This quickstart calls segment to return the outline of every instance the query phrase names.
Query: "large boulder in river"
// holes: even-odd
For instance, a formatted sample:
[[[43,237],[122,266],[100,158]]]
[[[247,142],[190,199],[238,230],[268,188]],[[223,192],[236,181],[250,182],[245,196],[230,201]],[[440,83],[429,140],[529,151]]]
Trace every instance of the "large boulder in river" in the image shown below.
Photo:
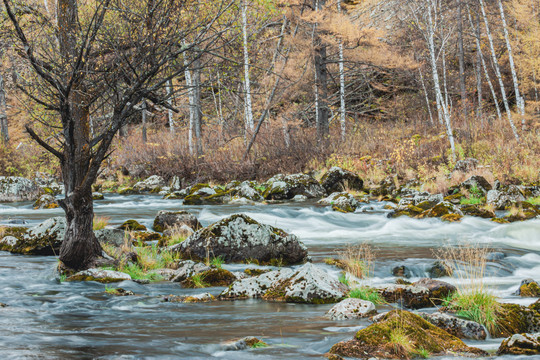
[[[446,282],[439,280],[427,278],[423,278],[411,284],[414,286],[427,288],[429,291],[429,295],[431,303],[435,305],[439,305],[443,303],[443,300],[451,295],[458,290],[455,286]]]
[[[168,211],[162,210],[158,212],[153,224],[154,231],[164,232],[167,228],[178,227],[185,225],[194,230],[199,230],[202,226],[194,215],[185,211]]]
[[[519,202],[525,201],[525,198],[518,186],[511,185],[505,190],[491,190],[487,192],[486,203],[494,206],[496,210],[503,210],[509,208]]]
[[[330,319],[335,320],[357,319],[358,318],[368,317],[377,313],[375,306],[372,302],[355,298],[348,298],[335,305],[328,311],[327,315]]]
[[[383,316],[382,320],[358,331],[352,340],[343,341],[332,346],[329,353],[347,357],[356,357],[364,359],[370,358],[399,359],[407,359],[415,355],[421,350],[429,352],[430,356],[459,355],[487,355],[484,351],[476,348],[470,347],[454,336],[428,322],[421,317],[406,311],[394,310]],[[405,338],[403,342],[397,342],[395,338]]]
[[[107,270],[99,268],[92,268],[74,274],[70,276],[65,280],[70,281],[94,281],[104,283],[119,282],[132,279],[130,275],[119,271]]]
[[[331,206],[333,210],[346,213],[350,212],[354,212],[357,208],[359,204],[359,201],[355,199],[352,195],[346,192],[334,192],[329,196],[318,201],[318,204],[324,205]]]
[[[244,198],[251,201],[258,202],[263,201],[264,199],[261,193],[257,188],[257,185],[253,182],[245,181],[231,188],[230,189],[236,198]]]
[[[467,190],[472,194],[483,195],[485,196],[489,190],[493,189],[492,188],[491,184],[483,177],[479,175],[473,175],[458,186],[458,188],[463,188]]]
[[[7,177],[3,176],[0,176],[0,202],[13,202],[35,200],[39,197],[42,191],[38,185],[34,182],[28,179],[21,177],[15,177],[11,176]]]
[[[307,249],[295,235],[289,235],[282,230],[268,225],[261,224],[245,215],[239,214],[221,220],[207,227],[197,231],[180,244],[174,246],[174,250],[179,251],[184,258],[206,259],[208,255],[216,257],[221,256],[225,262],[239,262],[256,261],[262,264],[296,264],[305,262],[308,258]]]
[[[493,337],[507,337],[519,333],[533,333],[540,332],[540,313],[533,308],[523,306],[516,304],[502,303],[504,304],[499,304],[496,313],[496,326],[494,331],[490,335]]]
[[[515,334],[508,338],[503,341],[500,346],[497,352],[497,355],[503,355],[507,354],[514,355],[540,355],[540,333],[528,334],[527,332],[522,334]]]
[[[476,322],[459,318],[445,313],[436,312],[431,314],[423,313],[418,314],[434,325],[461,339],[480,340],[486,340],[487,334],[484,326]]]
[[[29,255],[58,255],[64,237],[66,222],[64,217],[56,217],[47,220],[40,224],[31,228],[19,237],[15,237],[16,241],[10,238],[8,241],[0,240],[0,250]]]
[[[145,192],[158,193],[160,192],[162,188],[166,186],[166,182],[165,181],[162,177],[157,175],[152,175],[154,176],[151,176],[145,180],[137,183],[133,186],[133,189],[137,192]]]
[[[423,286],[404,285],[393,284],[389,285],[383,286],[376,288],[381,296],[390,303],[398,303],[408,308],[416,309],[433,306],[430,297],[430,293],[429,289]]]
[[[36,210],[41,209],[54,209],[59,207],[59,205],[57,201],[53,195],[46,194],[41,196],[40,196],[38,200],[33,204],[33,208]]]
[[[305,174],[296,174],[288,175],[278,174],[271,178],[265,183],[266,189],[263,194],[264,198],[268,200],[289,200],[293,198],[297,195],[303,195],[309,198],[322,197],[325,193],[324,189],[312,176]]]
[[[261,275],[235,281],[229,288],[222,292],[219,298],[230,300],[237,299],[258,298],[262,298],[269,301],[281,301],[297,303],[311,303],[315,304],[334,303],[339,301],[344,298],[347,288],[336,279],[321,268],[309,263],[295,270],[286,268],[261,274]]]
[[[350,171],[343,169],[339,167],[332,167],[328,172],[324,174],[321,180],[321,184],[328,194],[336,192],[341,192],[349,190],[353,190],[360,191],[363,189],[363,180],[356,174]]]

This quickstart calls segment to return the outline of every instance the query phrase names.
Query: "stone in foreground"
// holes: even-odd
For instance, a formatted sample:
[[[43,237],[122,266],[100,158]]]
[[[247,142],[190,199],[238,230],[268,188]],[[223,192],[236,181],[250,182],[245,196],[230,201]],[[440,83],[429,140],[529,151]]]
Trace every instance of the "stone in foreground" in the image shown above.
[[[132,279],[130,275],[122,272],[97,268],[92,268],[87,270],[81,271],[71,276],[70,276],[65,280],[70,281],[94,281],[103,283],[107,283],[118,282]]]
[[[42,191],[39,187],[35,182],[25,178],[19,177],[7,176],[9,177],[0,176],[0,202],[14,202],[36,200],[40,195]]]
[[[0,242],[0,250],[29,255],[58,255],[64,237],[66,222],[64,217],[56,217],[47,220],[40,224],[29,229],[23,234],[14,238],[5,239]]]
[[[463,319],[443,313],[436,312],[431,314],[421,313],[419,315],[432,324],[461,339],[480,340],[485,340],[487,336],[484,326],[476,322]]]
[[[209,254],[213,257],[221,257],[226,262],[249,262],[256,261],[261,264],[271,264],[275,263],[288,264],[296,264],[305,262],[308,258],[307,248],[298,239],[295,235],[289,235],[282,230],[268,225],[261,224],[245,215],[233,215],[196,232],[190,236],[183,242],[171,248],[180,252],[183,258],[199,260],[206,259]]]
[[[363,188],[363,180],[356,174],[350,171],[342,169],[339,167],[332,167],[327,173],[322,176],[321,183],[322,187],[326,190],[327,193],[340,192],[347,190],[347,189],[352,190],[361,191]]]
[[[406,311],[394,310],[384,315],[380,322],[371,325],[359,331],[352,340],[337,343],[330,349],[330,353],[346,357],[356,357],[365,359],[373,357],[388,359],[402,359],[412,357],[418,350],[423,349],[429,352],[431,356],[446,355],[487,355],[483,350],[467,346],[458,338],[431,324],[419,316]],[[397,333],[407,337],[408,349],[401,344],[391,342]]]
[[[540,333],[536,333],[532,334],[525,333],[523,334],[515,334],[508,338],[503,341],[500,346],[497,352],[497,355],[503,355],[507,354],[516,355],[540,355]]]
[[[163,210],[158,212],[153,224],[154,231],[162,232],[169,228],[176,227],[181,227],[183,224],[194,230],[197,230],[202,227],[198,220],[194,215],[185,211],[167,211]]]
[[[335,320],[357,319],[358,318],[368,317],[377,313],[375,306],[372,302],[354,298],[349,298],[340,302],[334,306],[328,311],[327,315],[330,319]]]

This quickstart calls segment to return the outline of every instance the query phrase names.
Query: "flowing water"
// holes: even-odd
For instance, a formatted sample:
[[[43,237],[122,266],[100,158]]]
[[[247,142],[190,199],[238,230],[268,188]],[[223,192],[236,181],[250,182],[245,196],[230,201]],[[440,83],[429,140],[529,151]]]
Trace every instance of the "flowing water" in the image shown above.
[[[38,358],[43,359],[206,359],[211,358],[234,359],[301,359],[320,358],[334,343],[351,338],[357,330],[369,325],[368,320],[331,321],[323,316],[332,305],[308,305],[273,303],[255,300],[193,304],[163,303],[162,297],[169,294],[182,295],[201,292],[201,290],[184,289],[177,283],[164,282],[142,285],[127,281],[114,285],[133,291],[137,296],[115,297],[104,293],[105,285],[97,283],[58,282],[54,271],[57,261],[55,257],[23,256],[0,252],[0,301],[10,306],[0,309],[0,359]],[[129,196],[107,195],[106,200],[94,202],[96,215],[109,217],[111,226],[129,219],[135,219],[150,228],[157,211],[184,209],[194,213],[205,226],[233,213],[244,213],[258,221],[278,227],[297,235],[306,245],[314,262],[337,274],[337,270],[321,263],[323,259],[352,244],[368,243],[377,249],[372,285],[395,282],[391,272],[393,266],[406,265],[412,272],[412,281],[427,276],[427,269],[434,263],[433,249],[449,244],[470,243],[482,244],[504,254],[504,258],[488,263],[485,281],[502,301],[528,305],[537,299],[513,296],[523,278],[537,278],[540,273],[540,220],[500,225],[485,219],[466,217],[459,223],[444,223],[437,219],[387,218],[383,203],[372,203],[352,214],[343,214],[309,203],[298,203],[244,206],[233,205],[203,206],[182,206],[181,201],[163,200],[156,196]],[[0,204],[0,224],[16,219],[23,219],[31,226],[51,217],[64,215],[61,210],[32,210],[30,203]],[[272,346],[266,348],[236,351],[227,350],[223,343],[247,336],[256,336]],[[501,339],[489,339],[485,341],[467,341],[468,344],[493,352],[498,348]],[[217,295],[223,288],[209,288],[209,292]],[[224,268],[238,270],[247,266],[231,265]],[[454,279],[442,279],[455,284]],[[380,311],[390,309],[381,306]]]

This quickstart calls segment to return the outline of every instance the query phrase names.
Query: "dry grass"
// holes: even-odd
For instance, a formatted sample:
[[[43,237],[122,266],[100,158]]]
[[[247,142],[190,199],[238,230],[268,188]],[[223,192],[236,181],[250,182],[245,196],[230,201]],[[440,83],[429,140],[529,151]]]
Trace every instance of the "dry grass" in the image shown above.
[[[355,246],[351,245],[344,250],[338,253],[340,261],[344,264],[344,270],[358,279],[369,279],[372,273],[374,264],[375,254],[370,245],[366,243],[364,243]]]
[[[94,216],[93,223],[93,230],[99,230],[103,229],[109,224],[110,220],[110,218],[108,217]]]
[[[177,225],[175,225],[167,229],[168,238],[166,244],[166,246],[170,246],[183,242],[192,232],[185,228]]]
[[[0,226],[0,241],[3,238],[6,231],[6,227]]]

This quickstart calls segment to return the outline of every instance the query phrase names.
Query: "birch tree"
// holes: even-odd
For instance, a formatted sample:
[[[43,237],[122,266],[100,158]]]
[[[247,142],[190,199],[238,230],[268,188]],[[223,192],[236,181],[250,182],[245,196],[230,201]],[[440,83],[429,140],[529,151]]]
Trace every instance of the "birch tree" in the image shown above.
[[[248,42],[248,34],[247,27],[248,29],[247,14],[247,0],[241,0],[242,16],[242,29],[243,39],[244,71],[244,78],[245,100],[245,125],[246,129],[253,130],[254,124],[253,119],[253,115],[251,94],[250,71],[249,51]]]
[[[4,80],[2,72],[0,70],[0,137],[6,144],[9,140],[8,122],[7,113],[6,96],[5,91]]]
[[[345,77],[344,64],[343,45],[343,41],[340,36],[338,40],[339,69],[340,87],[340,112],[341,134],[341,138],[343,142],[345,140],[346,132],[346,118],[345,95]],[[338,13],[341,14],[341,0],[337,0]]]

